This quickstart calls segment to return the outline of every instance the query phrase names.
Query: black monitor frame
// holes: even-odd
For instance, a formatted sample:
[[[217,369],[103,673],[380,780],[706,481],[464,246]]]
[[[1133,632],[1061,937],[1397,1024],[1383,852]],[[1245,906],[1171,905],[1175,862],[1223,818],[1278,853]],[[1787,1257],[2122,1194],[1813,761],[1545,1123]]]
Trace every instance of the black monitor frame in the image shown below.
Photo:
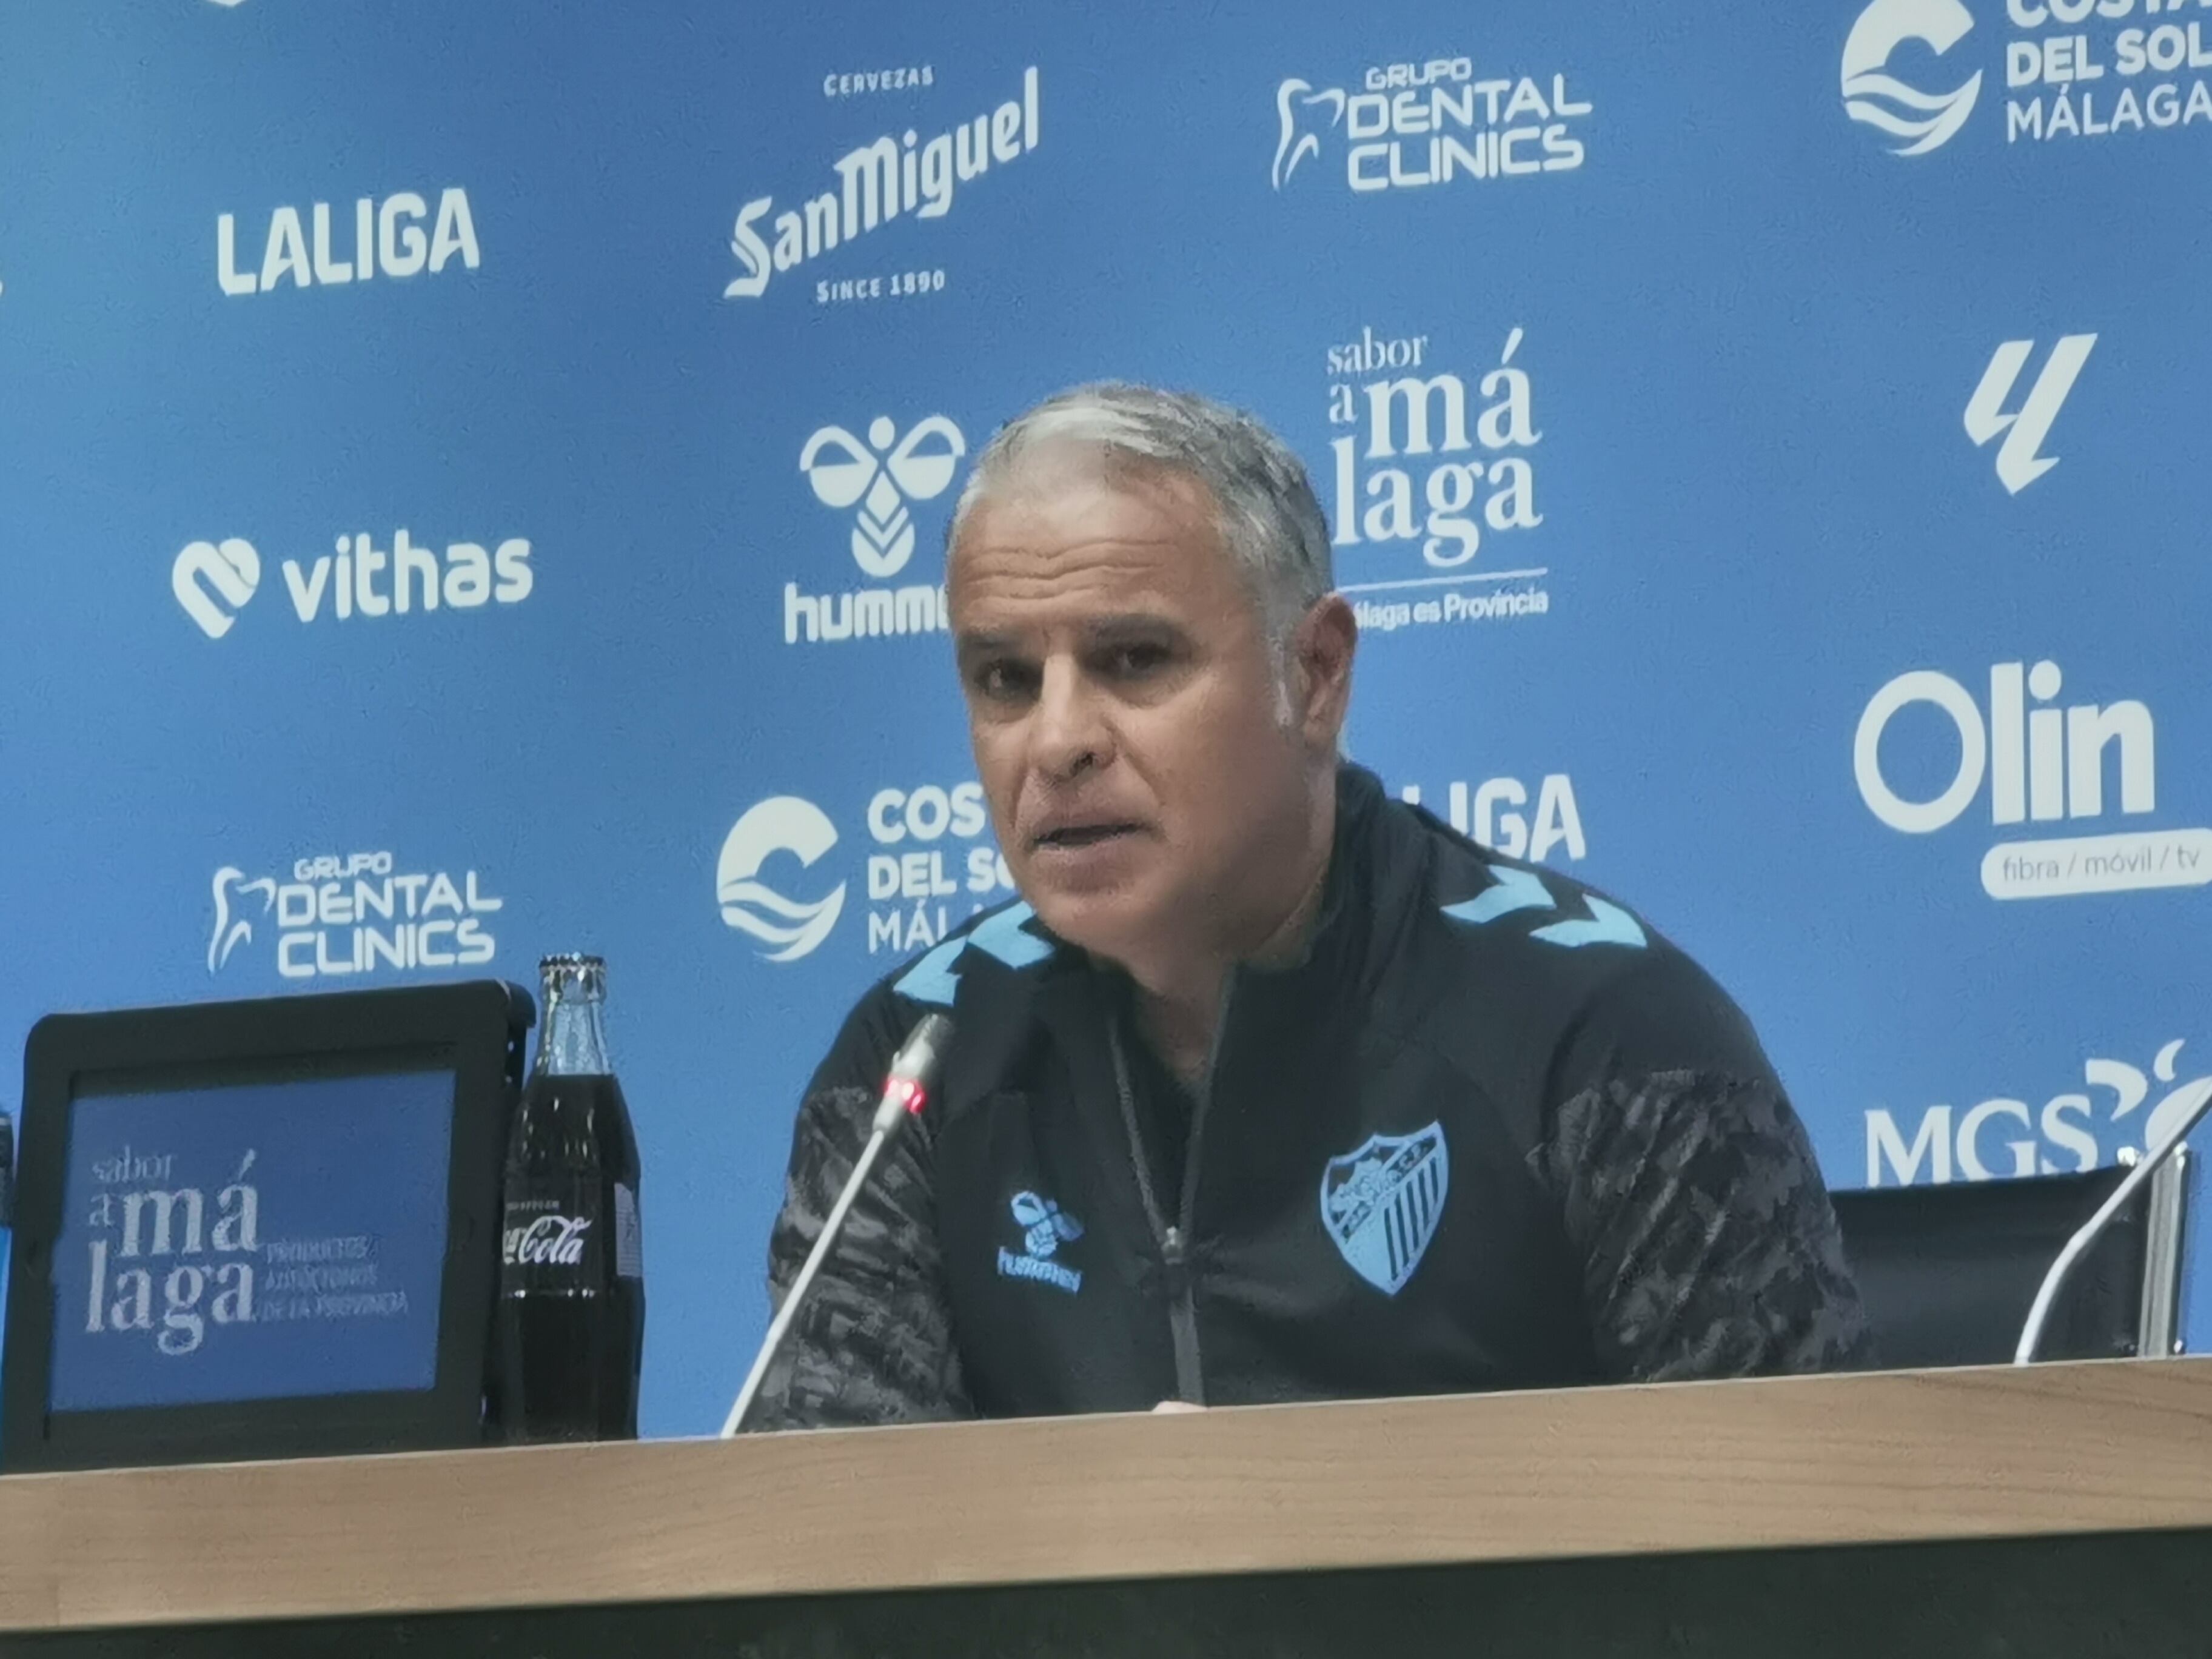
[[[435,1449],[480,1443],[487,1348],[496,1279],[500,1183],[507,1132],[521,1081],[526,1033],[536,1016],[530,995],[512,984],[489,981],[46,1017],[27,1041],[17,1200],[6,1306],[8,1338],[0,1392],[0,1468],[8,1472]],[[66,1164],[75,1103],[80,1097],[391,1072],[451,1070],[455,1078],[447,1169],[447,1221],[434,1385],[427,1389],[57,1413],[49,1409],[53,1332],[52,1251],[62,1231]]]

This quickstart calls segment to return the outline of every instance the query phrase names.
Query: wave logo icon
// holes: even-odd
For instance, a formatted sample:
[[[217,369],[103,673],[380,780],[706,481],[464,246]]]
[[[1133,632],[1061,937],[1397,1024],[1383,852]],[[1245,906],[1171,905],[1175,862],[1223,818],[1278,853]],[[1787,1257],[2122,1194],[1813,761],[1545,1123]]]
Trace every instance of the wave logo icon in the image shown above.
[[[1972,30],[1974,20],[1960,0],[1875,0],[1856,20],[1844,45],[1841,70],[1841,88],[1848,117],[1899,141],[1892,146],[1893,153],[1908,157],[1930,152],[1952,138],[1972,112],[1984,76],[1979,70],[1958,88],[1945,93],[1926,93],[1887,73],[1887,63],[1899,46],[1909,40],[1920,41],[1941,57]]]
[[[248,541],[233,536],[217,544],[196,540],[182,549],[173,563],[172,586],[174,596],[189,617],[211,639],[222,638],[233,626],[236,614],[254,595],[261,576],[258,553]]]
[[[950,486],[966,449],[964,436],[951,418],[934,414],[919,422],[901,439],[890,417],[878,415],[869,425],[865,443],[842,427],[830,424],[811,434],[802,451],[799,465],[819,501],[835,509],[859,506],[850,544],[855,561],[867,575],[880,580],[892,577],[907,564],[915,547],[915,528],[906,501],[933,500]]]
[[[760,801],[741,816],[726,838],[718,861],[716,893],[725,924],[761,941],[761,953],[769,962],[785,963],[809,955],[823,943],[840,918],[848,885],[842,881],[823,898],[811,902],[791,900],[759,879],[761,866],[779,852],[795,854],[803,866],[811,866],[836,844],[837,834],[828,817],[809,801],[793,796],[775,796]]]
[[[1273,187],[1279,192],[1304,159],[1319,155],[1321,144],[1320,134],[1313,131],[1299,131],[1298,109],[1322,106],[1329,112],[1328,125],[1332,128],[1341,123],[1346,107],[1346,94],[1338,88],[1316,91],[1309,82],[1295,77],[1284,80],[1279,86],[1276,97],[1279,124],[1279,142],[1271,173]]]
[[[276,882],[270,876],[247,881],[241,869],[225,866],[216,873],[211,883],[216,916],[207,957],[210,975],[220,970],[239,945],[250,941],[252,936],[252,921],[247,915],[232,914],[232,894],[257,894],[261,898],[261,914],[265,916],[275,904]]]

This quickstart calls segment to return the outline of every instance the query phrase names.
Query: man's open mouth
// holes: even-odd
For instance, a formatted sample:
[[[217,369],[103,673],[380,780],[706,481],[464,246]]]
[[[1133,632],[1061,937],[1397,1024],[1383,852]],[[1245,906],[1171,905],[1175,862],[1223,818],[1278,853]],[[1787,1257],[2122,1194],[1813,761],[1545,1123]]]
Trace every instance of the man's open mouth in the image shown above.
[[[1037,837],[1036,842],[1038,847],[1072,850],[1096,845],[1117,836],[1134,832],[1138,826],[1126,823],[1103,823],[1064,827],[1047,831]]]

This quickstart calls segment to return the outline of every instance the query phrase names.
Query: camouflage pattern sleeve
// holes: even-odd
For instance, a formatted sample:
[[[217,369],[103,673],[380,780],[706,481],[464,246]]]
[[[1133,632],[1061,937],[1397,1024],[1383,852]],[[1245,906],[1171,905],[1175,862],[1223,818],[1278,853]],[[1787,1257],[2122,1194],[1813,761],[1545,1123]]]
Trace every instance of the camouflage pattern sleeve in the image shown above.
[[[745,1425],[748,1431],[914,1422],[971,1416],[951,1326],[934,1218],[927,1121],[915,1124],[879,1160],[766,1378]],[[794,1132],[785,1199],[770,1237],[769,1285],[771,1307],[780,1308],[866,1141],[877,1100],[875,1087],[828,1078],[866,1073],[866,1060],[848,1062],[861,1015],[858,1012],[801,1106]]]
[[[1560,1201],[1571,1248],[1579,1255],[1590,1332],[1601,1365],[1621,1381],[1663,1381],[1850,1368],[1869,1363],[1865,1318],[1811,1143],[1740,1011],[1695,965],[1671,951],[1615,984],[1587,1010],[1564,1049],[1538,1171]]]
[[[1568,1237],[1582,1259],[1584,1296],[1599,1362],[1621,1381],[1667,1381],[1846,1368],[1863,1361],[1864,1320],[1826,1189],[1796,1116],[1771,1085],[1679,1070],[1607,1083],[1579,1092],[1557,1111],[1555,1133],[1543,1152],[1552,1187],[1562,1198]]]

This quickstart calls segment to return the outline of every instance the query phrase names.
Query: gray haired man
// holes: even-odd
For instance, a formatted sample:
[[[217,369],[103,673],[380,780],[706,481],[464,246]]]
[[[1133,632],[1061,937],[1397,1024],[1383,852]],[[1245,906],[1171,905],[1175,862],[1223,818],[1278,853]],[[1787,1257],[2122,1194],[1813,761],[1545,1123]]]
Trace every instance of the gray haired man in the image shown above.
[[[771,1297],[781,1297],[859,1150],[888,1057],[921,1013],[949,1008],[957,1029],[939,1102],[862,1197],[765,1389],[755,1427],[1112,1410],[1717,1376],[1841,1365],[1856,1358],[1864,1326],[1826,1193],[1802,1129],[1744,1017],[1703,971],[1628,909],[1564,876],[1499,856],[1399,802],[1340,756],[1358,629],[1332,580],[1328,529],[1300,462],[1255,419],[1200,398],[1109,384],[1062,392],[1011,422],[978,458],[949,535],[949,602],[973,745],[999,842],[1022,895],[881,981],[854,1008],[805,1096],[770,1256]]]

